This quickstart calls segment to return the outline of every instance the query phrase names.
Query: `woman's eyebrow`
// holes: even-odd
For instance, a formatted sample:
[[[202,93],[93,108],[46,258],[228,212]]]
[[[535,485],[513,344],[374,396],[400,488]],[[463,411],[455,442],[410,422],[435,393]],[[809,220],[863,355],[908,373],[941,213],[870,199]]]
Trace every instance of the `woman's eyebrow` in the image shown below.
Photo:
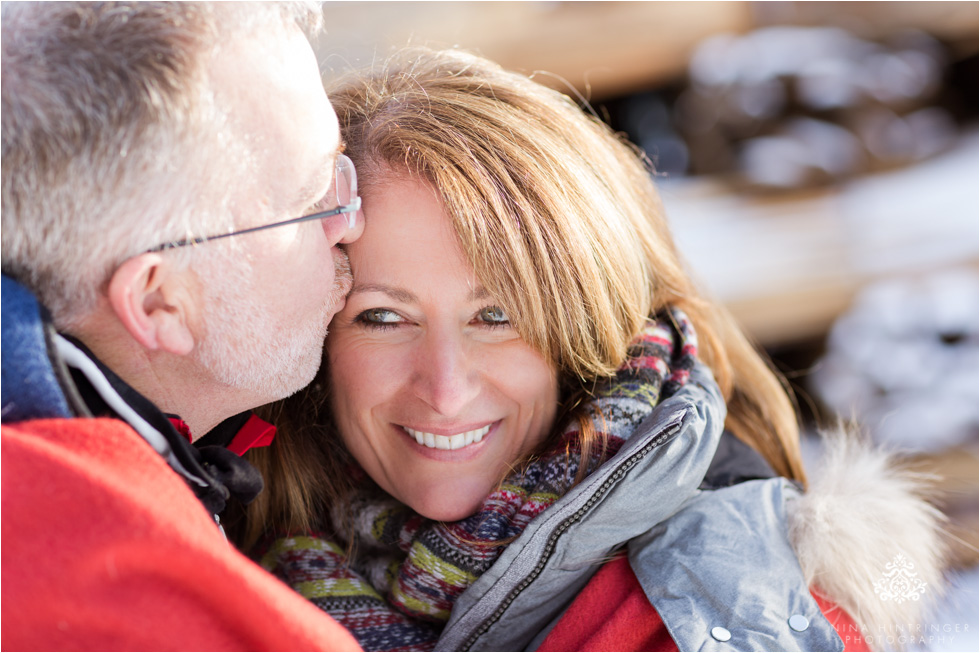
[[[354,286],[351,291],[350,295],[361,293],[376,292],[384,294],[399,302],[409,304],[415,304],[419,303],[417,296],[411,292],[407,290],[383,284],[369,283],[371,284],[359,284],[355,282]]]
[[[473,289],[470,293],[469,297],[470,301],[473,301],[489,299],[491,297],[489,292],[481,285]]]

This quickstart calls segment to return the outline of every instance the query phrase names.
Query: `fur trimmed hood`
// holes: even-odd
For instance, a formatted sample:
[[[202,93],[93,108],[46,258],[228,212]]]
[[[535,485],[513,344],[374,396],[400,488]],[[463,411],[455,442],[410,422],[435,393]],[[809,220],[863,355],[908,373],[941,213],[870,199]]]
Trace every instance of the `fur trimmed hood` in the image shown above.
[[[896,635],[922,622],[943,592],[943,571],[949,550],[943,538],[945,518],[932,504],[936,478],[901,463],[896,455],[871,444],[867,437],[842,428],[822,435],[823,454],[810,479],[809,491],[787,505],[790,537],[809,585],[847,611],[870,638]]]

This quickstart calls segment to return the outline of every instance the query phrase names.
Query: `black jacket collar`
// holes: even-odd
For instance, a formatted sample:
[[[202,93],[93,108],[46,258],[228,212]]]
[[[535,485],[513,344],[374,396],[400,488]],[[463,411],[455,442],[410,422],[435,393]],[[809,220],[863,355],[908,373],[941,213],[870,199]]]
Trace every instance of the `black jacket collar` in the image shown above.
[[[113,417],[127,422],[181,475],[209,511],[216,515],[223,511],[230,497],[234,497],[243,503],[249,503],[263,488],[261,476],[255,468],[218,442],[197,446],[192,445],[174,426],[169,417],[101,362],[82,342],[68,336],[58,336],[57,352],[68,368],[71,377],[61,379],[63,385],[70,384],[72,388],[66,388],[66,396],[75,398],[73,403],[80,401],[82,406],[72,406],[79,416]],[[221,434],[214,439],[224,438],[238,424],[248,420],[250,412],[225,420],[216,430]]]

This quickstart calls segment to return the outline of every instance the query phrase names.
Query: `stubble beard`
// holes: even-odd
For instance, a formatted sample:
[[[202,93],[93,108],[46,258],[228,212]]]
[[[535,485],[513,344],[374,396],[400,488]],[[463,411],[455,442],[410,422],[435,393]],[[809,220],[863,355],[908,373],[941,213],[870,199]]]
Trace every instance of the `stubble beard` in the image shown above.
[[[280,316],[256,299],[254,276],[247,261],[240,261],[222,270],[221,278],[231,280],[222,286],[210,285],[205,290],[205,322],[208,332],[197,349],[198,360],[221,385],[253,395],[255,405],[287,397],[309,384],[319,369],[329,322],[337,308],[351,288],[352,278],[349,261],[344,252],[334,258],[335,273],[332,290],[319,308],[316,318],[302,323],[283,324]]]

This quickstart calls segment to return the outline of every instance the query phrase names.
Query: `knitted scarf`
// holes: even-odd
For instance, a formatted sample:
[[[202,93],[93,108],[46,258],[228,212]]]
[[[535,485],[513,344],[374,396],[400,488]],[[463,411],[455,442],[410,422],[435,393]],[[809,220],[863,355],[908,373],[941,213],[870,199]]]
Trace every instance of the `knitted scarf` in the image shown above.
[[[336,538],[329,540],[314,534],[278,538],[259,556],[261,564],[350,630],[365,650],[412,651],[433,649],[457,597],[494,563],[505,546],[522,532],[530,521],[570,490],[579,471],[581,449],[578,420],[572,420],[553,444],[506,479],[488,495],[478,512],[453,524],[424,519],[371,484],[331,515]],[[654,319],[650,319],[629,350],[627,360],[613,377],[599,381],[586,406],[596,431],[604,435],[586,458],[588,474],[620,448],[658,403],[685,383],[697,357],[696,337],[687,317],[677,309]],[[353,542],[354,559],[347,560],[345,545]],[[353,526],[341,516],[354,514]]]

